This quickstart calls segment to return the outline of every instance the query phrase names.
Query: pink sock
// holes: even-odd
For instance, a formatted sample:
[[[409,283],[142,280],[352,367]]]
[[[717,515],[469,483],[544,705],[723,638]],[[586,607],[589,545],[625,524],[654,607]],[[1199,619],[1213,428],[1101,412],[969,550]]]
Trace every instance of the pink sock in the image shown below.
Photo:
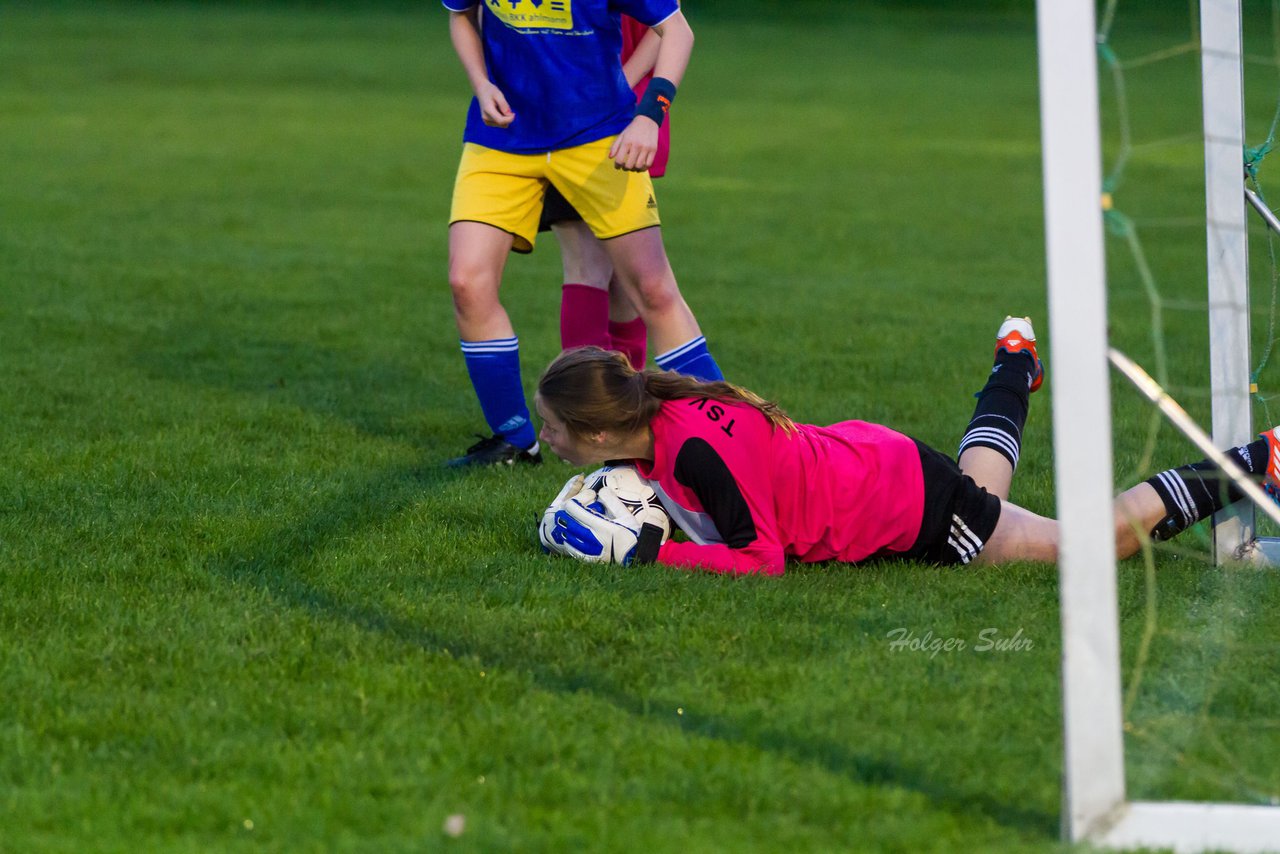
[[[609,349],[610,341],[608,321],[609,299],[607,290],[581,284],[567,283],[563,285],[560,324],[562,349],[591,345]]]
[[[643,370],[645,365],[647,353],[647,328],[642,318],[638,317],[630,321],[620,322],[609,320],[608,327],[611,340],[611,349],[622,352],[629,360],[636,370]]]

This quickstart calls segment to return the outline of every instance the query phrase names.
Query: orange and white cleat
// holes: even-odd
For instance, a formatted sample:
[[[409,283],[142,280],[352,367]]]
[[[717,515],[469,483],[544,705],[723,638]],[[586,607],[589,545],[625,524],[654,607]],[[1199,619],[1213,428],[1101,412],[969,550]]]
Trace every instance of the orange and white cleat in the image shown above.
[[[1034,361],[1034,368],[1029,381],[1029,392],[1035,392],[1041,387],[1044,377],[1044,368],[1036,349],[1036,337],[1030,318],[1007,316],[997,332],[996,354],[1003,351],[1011,354],[1015,353],[1028,352]]]
[[[1268,458],[1264,485],[1264,489],[1272,499],[1280,503],[1280,426],[1271,429],[1259,435],[1267,441]]]

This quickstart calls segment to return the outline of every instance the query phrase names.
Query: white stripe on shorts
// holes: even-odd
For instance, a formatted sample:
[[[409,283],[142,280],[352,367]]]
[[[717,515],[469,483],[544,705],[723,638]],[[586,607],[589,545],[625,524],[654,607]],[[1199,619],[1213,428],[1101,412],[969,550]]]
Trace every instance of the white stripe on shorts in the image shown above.
[[[984,547],[985,543],[972,532],[963,520],[958,515],[953,514],[951,528],[948,543],[956,553],[961,563],[966,564],[970,563]]]

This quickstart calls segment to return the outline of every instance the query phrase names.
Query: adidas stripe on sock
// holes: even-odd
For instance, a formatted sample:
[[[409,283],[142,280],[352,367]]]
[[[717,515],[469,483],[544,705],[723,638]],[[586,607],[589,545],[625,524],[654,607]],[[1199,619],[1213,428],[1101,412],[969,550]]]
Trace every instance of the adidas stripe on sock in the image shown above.
[[[1226,506],[1243,498],[1243,492],[1214,465],[1206,460],[1163,471],[1147,480],[1163,501],[1167,516],[1155,532],[1161,540],[1182,531]],[[1252,443],[1229,450],[1225,454],[1247,473],[1255,475],[1267,472],[1268,452],[1266,439],[1260,439]]]
[[[520,367],[518,337],[514,337],[471,342],[459,341],[471,381],[488,425],[492,432],[519,448],[532,448],[536,443],[536,435],[524,396]]]
[[[705,381],[721,381],[725,378],[710,353],[704,336],[699,336],[682,345],[655,357],[656,364],[665,370],[672,370]]]
[[[972,418],[961,440],[957,456],[974,447],[990,448],[1005,457],[1015,469],[1018,463],[1023,432],[1029,409],[1029,384],[1036,364],[1028,352],[1010,353],[1002,351],[997,353],[992,371],[985,386],[976,396],[978,400]]]

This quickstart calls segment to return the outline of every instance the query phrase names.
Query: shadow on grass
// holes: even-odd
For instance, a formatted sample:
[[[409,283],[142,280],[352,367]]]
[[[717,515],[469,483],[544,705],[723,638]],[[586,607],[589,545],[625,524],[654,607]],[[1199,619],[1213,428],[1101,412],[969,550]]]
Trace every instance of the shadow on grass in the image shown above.
[[[302,610],[325,620],[341,620],[366,632],[379,634],[429,653],[474,658],[486,668],[504,668],[528,674],[543,689],[564,694],[587,693],[634,717],[726,743],[746,745],[800,762],[818,765],[858,783],[896,787],[920,793],[941,809],[962,817],[986,816],[1000,825],[1049,840],[1057,838],[1058,816],[996,798],[915,768],[849,749],[845,744],[807,738],[785,731],[742,727],[728,718],[687,713],[674,722],[669,714],[652,709],[644,699],[627,694],[595,671],[563,673],[563,662],[535,660],[527,648],[484,642],[469,642],[450,635],[447,627],[425,626],[313,586],[297,572],[295,555],[311,555],[324,551],[328,543],[349,539],[373,519],[389,516],[421,497],[423,489],[449,481],[457,474],[443,469],[428,471],[409,468],[384,472],[318,508],[304,524],[266,536],[249,547],[217,555],[208,565],[212,573],[233,583],[253,586],[287,607]]]
[[[300,571],[300,562],[387,520],[468,474],[433,465],[387,468],[347,487],[300,523],[271,533],[243,547],[225,549],[208,560],[208,571],[230,583],[253,586],[286,607],[349,624],[432,653],[476,658],[487,667],[503,667],[529,674],[543,689],[566,694],[586,692],[637,718],[731,744],[749,745],[800,762],[816,764],[858,783],[899,787],[921,794],[942,809],[960,816],[984,815],[999,824],[1048,839],[1056,837],[1058,817],[1005,801],[881,757],[854,751],[842,744],[802,737],[788,731],[743,727],[726,718],[689,713],[674,721],[594,672],[563,673],[562,662],[533,660],[529,649],[463,641],[440,628],[429,628],[316,587]],[[403,366],[353,361],[350,353],[303,343],[275,340],[205,322],[173,326],[147,348],[135,350],[134,361],[153,377],[242,393],[251,398],[280,400],[305,411],[346,423],[363,433],[420,444],[418,431],[400,423],[422,409],[424,378]],[[477,524],[484,521],[483,509],[477,509]]]
[[[256,328],[221,324],[213,320],[189,320],[176,323],[132,349],[132,363],[154,379],[239,393],[260,402],[276,402],[346,424],[365,435],[399,440],[420,446],[425,440],[419,419],[430,410],[431,393],[438,390],[439,380],[407,364],[380,359],[371,353],[264,334]],[[452,386],[463,377],[459,359],[458,376],[450,376]]]

